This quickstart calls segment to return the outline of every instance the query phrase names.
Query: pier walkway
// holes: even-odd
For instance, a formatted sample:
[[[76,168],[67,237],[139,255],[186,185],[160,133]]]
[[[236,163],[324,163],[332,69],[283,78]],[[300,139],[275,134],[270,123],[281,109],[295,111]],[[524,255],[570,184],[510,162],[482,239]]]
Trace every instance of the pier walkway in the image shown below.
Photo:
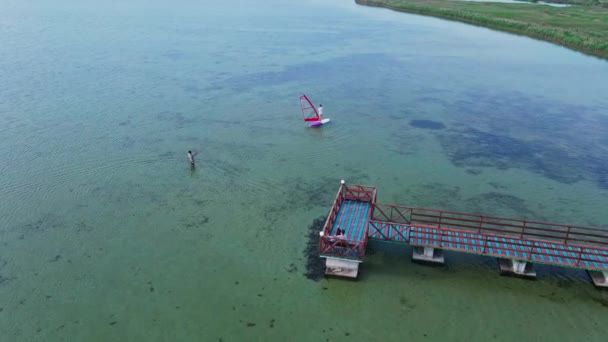
[[[366,246],[369,239],[412,245],[413,249],[413,260],[434,263],[444,263],[443,249],[498,258],[501,273],[533,278],[535,274],[532,264],[540,263],[587,270],[596,286],[608,286],[608,229],[504,218],[431,209],[376,203],[377,191],[375,187],[342,183],[339,189],[320,236],[320,256],[326,259],[326,274],[350,277],[357,277],[359,264],[363,262]],[[344,230],[344,235],[338,236],[338,229]]]

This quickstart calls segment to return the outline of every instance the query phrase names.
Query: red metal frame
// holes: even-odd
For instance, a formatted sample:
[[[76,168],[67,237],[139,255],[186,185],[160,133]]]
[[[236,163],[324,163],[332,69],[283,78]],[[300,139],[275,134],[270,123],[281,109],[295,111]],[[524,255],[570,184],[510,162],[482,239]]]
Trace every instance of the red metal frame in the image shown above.
[[[408,224],[411,223],[411,208],[403,206],[392,205],[386,204],[381,204],[375,203],[373,208],[372,215],[372,220],[379,221],[387,222],[404,223]]]
[[[522,220],[465,213],[422,208],[393,206],[402,211],[407,207],[410,211],[410,223],[436,226],[440,228],[452,228],[478,232],[478,233],[506,235],[510,237],[524,238],[555,243],[562,243],[567,245],[576,244],[587,244],[600,247],[608,245],[608,230],[599,228],[552,223],[529,220]]]
[[[341,188],[342,190],[342,195],[344,199],[349,200],[356,200],[366,202],[370,202],[375,203],[377,191],[375,187],[367,186],[356,184],[348,184],[344,183]]]
[[[408,242],[409,240],[408,230],[409,226],[407,224],[403,224],[391,222],[379,221],[370,220],[368,224],[367,230],[367,234],[368,238],[371,238],[381,240],[399,242]]]
[[[363,241],[350,240],[338,238],[334,236],[330,236],[331,231],[339,210],[340,206],[344,200],[356,200],[366,202],[371,202],[372,206],[376,199],[376,187],[353,184],[342,183],[337,193],[333,204],[330,210],[326,221],[323,227],[323,236],[320,236],[320,255],[324,256],[337,257],[357,260],[361,260],[365,253],[365,249],[367,242],[367,232],[365,232]]]
[[[339,239],[332,237],[325,236],[321,237],[320,254],[324,256],[338,257],[356,260],[360,260],[363,258],[365,251],[366,241],[355,241],[343,239]]]
[[[304,96],[304,94],[300,96],[300,101],[301,109],[304,119],[305,122],[312,122],[319,121],[320,117],[315,107],[305,94]],[[306,111],[312,109],[314,112],[316,116],[311,118],[306,116]]]

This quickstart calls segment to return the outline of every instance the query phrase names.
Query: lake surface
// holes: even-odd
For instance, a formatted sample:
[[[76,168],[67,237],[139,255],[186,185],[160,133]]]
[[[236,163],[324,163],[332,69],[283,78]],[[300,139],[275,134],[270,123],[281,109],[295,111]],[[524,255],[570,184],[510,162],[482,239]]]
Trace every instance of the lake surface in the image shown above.
[[[499,277],[494,259],[448,253],[446,267],[434,268],[410,263],[410,248],[374,245],[356,282],[337,279],[310,280],[304,277],[307,236],[313,220],[327,213],[341,180],[379,186],[379,201],[594,226],[608,226],[608,63],[548,43],[448,21],[359,6],[348,0],[262,1],[164,2],[3,1],[0,6],[0,331],[3,341],[484,341],[604,341],[608,333],[608,294],[595,290],[584,272],[539,266],[536,282]],[[302,92],[323,106],[332,123],[318,130],[304,127],[297,98]],[[199,151],[197,170],[191,170],[185,158],[188,149]]]

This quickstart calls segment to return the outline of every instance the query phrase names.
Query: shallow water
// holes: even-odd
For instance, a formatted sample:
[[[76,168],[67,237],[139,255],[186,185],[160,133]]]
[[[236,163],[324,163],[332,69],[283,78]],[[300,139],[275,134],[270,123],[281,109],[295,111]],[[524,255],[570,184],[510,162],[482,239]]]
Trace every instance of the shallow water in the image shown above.
[[[380,201],[587,225],[608,226],[608,165],[608,63],[547,43],[458,23],[359,6],[349,1],[260,2],[230,0],[212,3],[182,1],[175,3],[21,2],[11,1],[0,3],[0,172],[0,336],[7,341],[207,341],[444,340],[457,341],[576,340],[603,341],[607,333],[608,295],[593,288],[584,272],[539,266],[537,282],[499,277],[493,259],[448,253],[445,268],[430,268],[410,263],[408,248],[374,244],[363,265],[359,281],[305,279],[305,249],[312,220],[326,214],[341,180],[378,186]],[[320,129],[307,129],[301,120],[298,97],[302,92],[323,106],[332,123]],[[199,150],[197,169],[191,171],[185,159],[187,149]]]

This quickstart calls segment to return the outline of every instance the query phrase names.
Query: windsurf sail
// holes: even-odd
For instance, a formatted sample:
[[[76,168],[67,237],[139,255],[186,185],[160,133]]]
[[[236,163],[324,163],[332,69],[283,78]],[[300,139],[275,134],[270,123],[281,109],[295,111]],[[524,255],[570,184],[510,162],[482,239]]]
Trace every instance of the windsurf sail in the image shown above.
[[[319,121],[320,119],[319,115],[316,109],[307,96],[303,94],[300,98],[300,103],[302,112],[304,119],[305,122],[312,122]]]

